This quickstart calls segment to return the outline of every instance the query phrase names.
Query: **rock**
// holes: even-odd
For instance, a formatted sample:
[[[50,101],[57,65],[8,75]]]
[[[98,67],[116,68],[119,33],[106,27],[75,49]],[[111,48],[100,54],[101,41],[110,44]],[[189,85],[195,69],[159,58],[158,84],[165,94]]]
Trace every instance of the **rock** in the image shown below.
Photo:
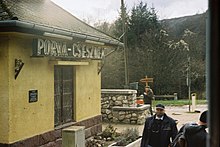
[[[125,119],[121,122],[128,124],[130,123],[130,119]]]
[[[121,121],[126,117],[124,115],[120,115],[118,119]]]
[[[119,100],[115,101],[115,106],[121,106],[122,105],[122,101],[117,101]]]
[[[113,139],[110,137],[109,137],[105,140],[110,141]]]
[[[136,121],[132,121],[129,123],[133,124],[136,124]]]
[[[114,117],[113,117],[112,121],[115,123],[118,123],[119,122],[118,118]]]
[[[116,97],[112,97],[112,100],[115,101],[116,101],[117,98]]]
[[[136,113],[132,113],[132,117],[137,117],[137,114]]]
[[[108,109],[107,108],[105,113],[108,115],[112,112]]]
[[[121,101],[125,99],[125,96],[120,96],[116,98],[118,99],[116,100]]]
[[[108,119],[112,119],[113,117],[112,113],[111,115],[110,113],[107,117]]]
[[[128,100],[122,100],[123,104],[128,104]]]
[[[133,117],[129,120],[133,120],[131,121],[135,120],[135,121],[139,119],[137,117]]]
[[[130,114],[128,114],[124,117],[127,118],[131,118],[132,115]]]
[[[123,111],[119,111],[119,115],[125,115],[125,112]]]
[[[103,103],[102,108],[109,108],[111,106],[108,104],[104,104]]]

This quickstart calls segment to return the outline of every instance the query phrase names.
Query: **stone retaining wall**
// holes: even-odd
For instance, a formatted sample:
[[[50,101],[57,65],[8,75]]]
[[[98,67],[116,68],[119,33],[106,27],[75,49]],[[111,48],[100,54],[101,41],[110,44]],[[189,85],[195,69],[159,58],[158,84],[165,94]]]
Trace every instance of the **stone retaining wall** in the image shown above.
[[[101,106],[102,120],[105,122],[121,123],[134,124],[143,124],[147,115],[149,114],[149,106],[147,105],[143,105],[139,107],[138,108],[135,102],[136,102],[136,95],[137,91],[136,90],[124,89],[102,89],[101,100]]]

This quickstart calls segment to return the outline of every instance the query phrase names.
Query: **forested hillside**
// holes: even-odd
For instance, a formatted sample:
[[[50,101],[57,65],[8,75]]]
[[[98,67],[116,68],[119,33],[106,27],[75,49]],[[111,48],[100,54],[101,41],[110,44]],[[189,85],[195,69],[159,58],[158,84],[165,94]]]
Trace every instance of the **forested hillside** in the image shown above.
[[[126,16],[127,31],[126,33],[128,45],[128,67],[129,83],[135,82],[139,82],[139,91],[142,92],[144,84],[138,81],[146,76],[154,78],[154,82],[149,84],[156,94],[172,94],[177,91],[179,98],[185,98],[188,96],[187,77],[191,79],[190,83],[192,92],[197,92],[200,98],[204,98],[205,84],[205,51],[206,31],[205,33],[206,25],[206,13],[178,18],[170,19],[159,21],[154,8],[150,8],[142,2],[133,8],[130,15],[128,13]],[[125,84],[124,52],[123,49],[119,49],[107,57],[106,57],[102,71],[102,88],[124,88]],[[112,24],[104,23],[100,24],[96,24],[96,27],[101,30],[118,38],[123,34],[121,27],[122,27],[121,16]]]

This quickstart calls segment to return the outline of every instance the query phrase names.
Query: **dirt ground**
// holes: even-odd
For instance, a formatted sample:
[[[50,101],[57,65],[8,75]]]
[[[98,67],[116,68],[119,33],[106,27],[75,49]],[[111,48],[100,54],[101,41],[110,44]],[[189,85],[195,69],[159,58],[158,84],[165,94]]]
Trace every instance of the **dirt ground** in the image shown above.
[[[186,123],[193,122],[198,122],[200,115],[202,112],[208,109],[208,106],[206,105],[197,105],[195,111],[196,112],[189,112],[189,106],[187,105],[179,107],[175,107],[167,106],[166,109],[166,113],[171,117],[176,120],[178,120],[178,122],[177,127],[179,128]]]
[[[189,112],[189,106],[187,105],[183,106],[175,106],[177,107],[171,106],[166,106],[165,111],[167,115],[178,121],[177,127],[180,128],[183,124],[191,122],[198,122],[199,117],[202,112],[208,109],[208,106],[206,105],[197,105],[195,110],[197,111],[195,112]],[[137,128],[139,130],[139,134],[142,135],[142,130],[143,132],[144,125],[138,125],[120,124],[112,124],[116,129],[117,127],[117,131],[121,132],[127,128]],[[109,123],[103,123],[102,128],[103,126],[103,131],[108,124]]]

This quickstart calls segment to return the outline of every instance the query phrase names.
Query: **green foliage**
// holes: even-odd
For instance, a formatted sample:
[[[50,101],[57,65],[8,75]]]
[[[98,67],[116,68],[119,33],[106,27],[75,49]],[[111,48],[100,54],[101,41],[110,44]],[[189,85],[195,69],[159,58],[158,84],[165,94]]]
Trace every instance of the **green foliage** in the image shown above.
[[[126,13],[126,17],[127,33],[126,31],[128,46],[128,67],[129,83],[138,82],[146,76],[154,78],[154,82],[151,86],[155,94],[171,94],[177,91],[178,97],[183,98],[188,96],[188,89],[186,82],[187,72],[189,68],[188,60],[190,56],[190,66],[191,88],[192,91],[198,93],[198,97],[200,98],[204,95],[205,87],[205,19],[206,13],[193,16],[171,19],[159,21],[154,8],[149,8],[146,3],[141,2],[133,7],[130,14]],[[123,88],[125,82],[124,49],[118,49],[104,60],[104,67],[102,71],[102,88]],[[120,17],[111,25],[102,24],[102,30],[109,33],[117,38],[123,34],[122,29],[122,25],[121,12]],[[139,85],[143,85],[143,83],[139,83]]]
[[[105,145],[105,141],[102,140],[90,139],[86,141],[85,146],[88,147],[104,147]]]
[[[129,20],[127,36],[128,36],[128,47],[132,49],[132,48],[143,47],[142,43],[144,43],[143,40],[146,36],[147,33],[147,35],[150,33],[156,33],[160,27],[160,22],[159,24],[158,19],[155,11],[154,8],[148,8],[146,3],[140,2],[140,4],[132,8],[131,15]]]
[[[174,40],[176,41],[182,39],[189,45],[189,50],[190,48],[189,54],[191,61],[190,60],[191,72],[191,87],[192,91],[197,92],[200,99],[203,95],[205,90],[205,53],[206,41],[205,43],[206,37],[206,23],[207,11],[206,13],[190,16],[184,17],[165,20],[162,21],[164,27],[166,28],[167,32],[170,36],[170,40]],[[181,78],[183,79],[179,79],[180,83],[178,85],[179,88],[178,93],[181,94],[181,97],[184,97],[184,95],[186,87],[186,81],[184,77]]]
[[[191,101],[190,101],[186,99],[182,100],[154,100],[152,104],[153,104],[153,108],[154,107],[158,104],[164,104],[166,106],[179,106],[188,105],[190,103],[191,105]],[[203,100],[205,99],[201,100],[196,100],[196,104],[201,104],[199,105],[203,104],[207,104],[207,100]]]
[[[115,139],[117,137],[121,134],[117,132],[116,133],[117,128],[114,128],[114,126],[110,124],[104,129],[104,131],[98,134],[92,138],[88,139],[86,142],[86,147],[103,147],[108,145],[112,143]]]
[[[123,37],[122,37],[125,33],[126,32],[129,19],[129,16],[126,10],[126,9],[125,5],[123,8],[122,5],[120,9],[121,9],[119,16],[120,14],[120,17],[115,21],[113,25],[114,25],[114,28],[112,33],[114,34],[111,34],[117,38],[119,38],[123,43]],[[124,11],[125,19],[124,17],[125,25],[125,32],[123,32],[123,26],[122,15],[122,11]]]
[[[124,75],[124,51],[122,49],[118,49],[113,53],[109,55],[105,60],[104,58],[104,66],[102,72],[102,88],[122,88],[125,82]]]
[[[128,58],[129,76],[130,82],[134,82],[138,81],[146,75],[151,76],[153,75],[153,52],[155,48],[155,44],[159,43],[157,35],[158,37],[159,29],[160,31],[161,27],[156,14],[154,8],[148,8],[146,3],[141,2],[138,5],[133,7],[129,21],[127,36],[128,38]]]
[[[117,131],[116,133],[117,128],[115,128],[111,125],[109,124],[102,133],[102,135],[101,133],[102,138],[108,139],[106,138],[111,138],[111,140],[114,140],[117,136]]]
[[[126,128],[128,129],[124,130],[118,138],[116,138],[116,144],[114,145],[121,146],[125,146],[134,141],[138,139],[139,137],[139,133],[137,128]]]

